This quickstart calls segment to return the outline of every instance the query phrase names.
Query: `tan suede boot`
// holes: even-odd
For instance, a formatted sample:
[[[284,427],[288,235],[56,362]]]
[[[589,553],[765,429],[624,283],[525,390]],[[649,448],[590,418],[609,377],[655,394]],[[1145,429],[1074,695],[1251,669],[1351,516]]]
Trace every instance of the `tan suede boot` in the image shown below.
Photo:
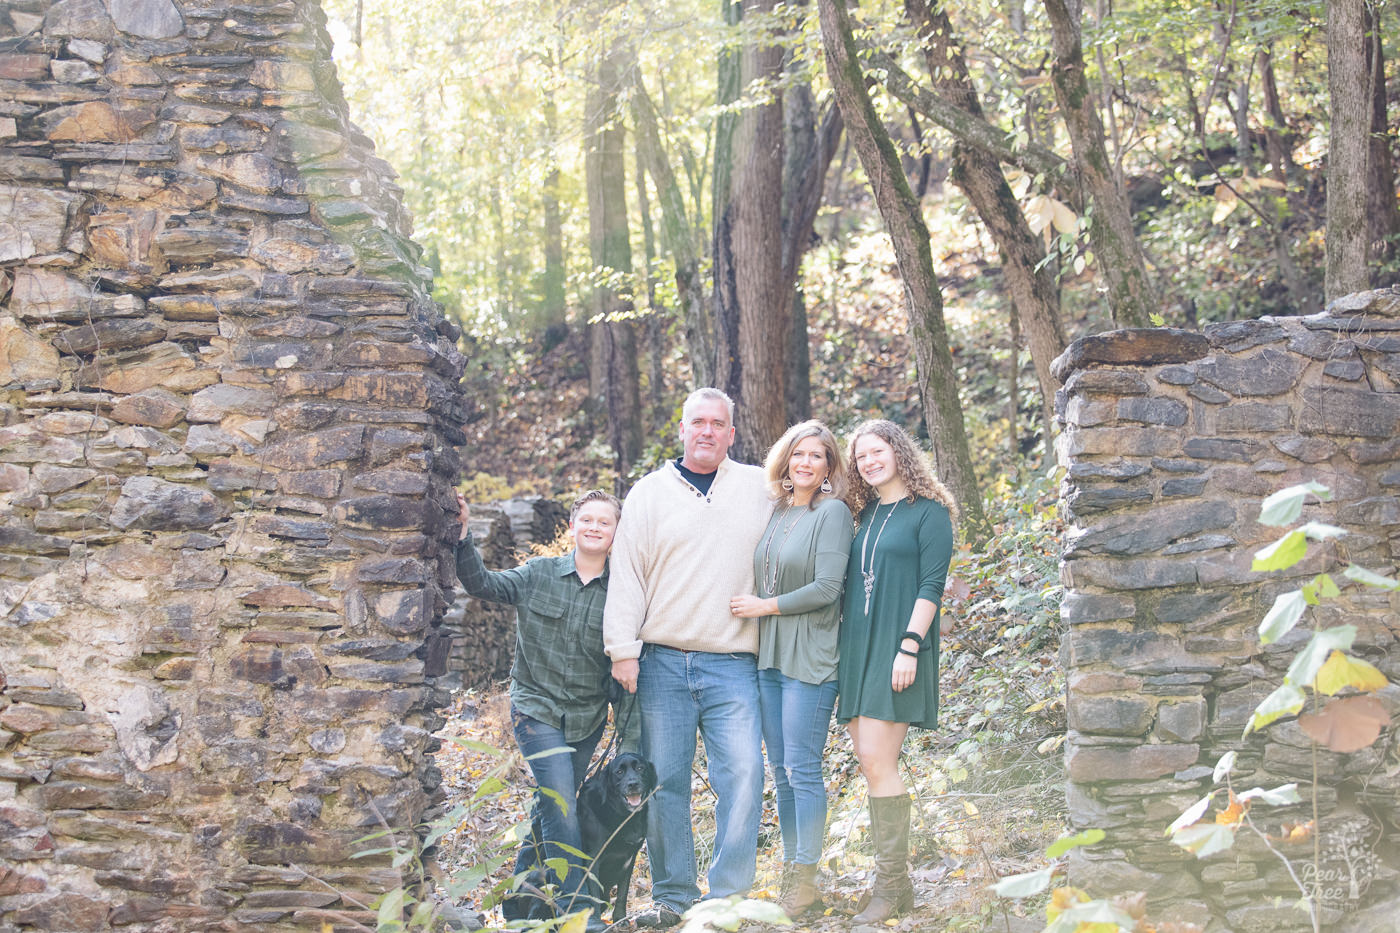
[[[881,924],[891,918],[908,912],[913,906],[913,892],[908,870],[908,859],[911,801],[907,793],[891,797],[869,797],[873,839],[875,847],[876,876],[869,900],[853,919],[858,924]]]
[[[779,902],[785,913],[791,918],[796,918],[814,907],[821,907],[821,895],[816,883],[818,874],[818,865],[791,864],[786,877],[786,884]]]

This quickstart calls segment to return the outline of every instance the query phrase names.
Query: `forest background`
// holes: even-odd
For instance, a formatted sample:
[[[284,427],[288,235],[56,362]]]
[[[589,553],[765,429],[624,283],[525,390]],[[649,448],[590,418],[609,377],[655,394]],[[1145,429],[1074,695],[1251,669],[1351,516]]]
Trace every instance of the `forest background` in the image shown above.
[[[324,0],[352,115],[398,172],[442,306],[465,330],[468,491],[475,502],[527,492],[561,497],[600,484],[620,491],[676,449],[680,400],[696,385],[720,385],[740,403],[736,457],[756,462],[788,423],[818,416],[841,434],[869,416],[894,419],[922,438],[964,507],[955,634],[946,654],[947,727],[931,743],[916,784],[939,798],[926,813],[939,846],[990,877],[1017,869],[1057,831],[1053,797],[1064,725],[1054,660],[1059,628],[1052,362],[1073,338],[1117,327],[1197,328],[1207,322],[1315,312],[1340,294],[1400,282],[1400,219],[1394,170],[1399,82],[1383,40],[1397,32],[1393,2],[1357,0],[1020,0],[941,7],[924,0],[778,2],[757,0]],[[973,801],[987,795],[1005,811],[995,827]]]

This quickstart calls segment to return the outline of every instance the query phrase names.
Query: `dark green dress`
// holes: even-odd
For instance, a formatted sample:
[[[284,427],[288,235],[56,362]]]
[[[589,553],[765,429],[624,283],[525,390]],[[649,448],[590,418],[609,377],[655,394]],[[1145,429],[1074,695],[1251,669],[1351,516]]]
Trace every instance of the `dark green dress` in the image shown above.
[[[863,508],[851,549],[840,634],[838,721],[844,723],[859,716],[931,729],[936,727],[938,707],[938,632],[942,598],[954,541],[949,511],[935,500],[920,498],[911,503],[904,498],[889,506],[875,501]],[[914,683],[898,694],[891,687],[892,666],[915,603],[921,597],[940,605],[918,657]],[[863,570],[874,569],[874,584],[867,614]]]

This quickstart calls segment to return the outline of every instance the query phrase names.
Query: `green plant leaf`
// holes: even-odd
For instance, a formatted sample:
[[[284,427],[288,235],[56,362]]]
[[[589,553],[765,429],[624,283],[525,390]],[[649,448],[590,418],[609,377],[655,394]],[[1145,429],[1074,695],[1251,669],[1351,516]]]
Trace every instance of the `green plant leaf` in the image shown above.
[[[1202,858],[1230,848],[1235,840],[1234,827],[1211,822],[1189,826],[1175,832],[1172,837],[1172,843]]]
[[[1164,835],[1171,835],[1186,827],[1198,822],[1210,804],[1217,791],[1212,791],[1182,812],[1164,831]]]
[[[453,743],[466,749],[499,757],[505,754],[505,752],[489,744],[478,741],[457,736],[449,736],[448,740]]]
[[[1047,858],[1052,859],[1056,858],[1075,848],[1095,844],[1105,838],[1105,832],[1097,828],[1092,828],[1073,835],[1061,836],[1047,848],[1045,854]]]
[[[1272,544],[1256,552],[1251,567],[1253,571],[1262,572],[1285,569],[1292,566],[1302,559],[1306,553],[1306,537],[1300,530],[1292,530]]]
[[[1400,582],[1351,563],[1342,573],[1347,578],[1365,585],[1394,591],[1400,589]]]
[[[386,892],[378,902],[377,915],[377,925],[380,930],[387,928],[401,928],[403,911],[407,894],[401,886]]]
[[[745,898],[737,905],[739,913],[746,919],[757,922],[778,925],[791,925],[792,921],[777,903],[749,898]]]
[[[1232,750],[1224,754],[1218,761],[1215,767],[1213,775],[1213,782],[1218,783],[1226,777],[1233,769],[1236,759],[1236,752]]]
[[[1331,576],[1326,573],[1321,573],[1314,580],[1314,584],[1317,588],[1318,594],[1323,598],[1335,598],[1340,596],[1340,590]]]
[[[1243,801],[1257,799],[1266,804],[1273,805],[1285,805],[1303,802],[1298,792],[1296,783],[1291,783],[1269,790],[1256,787],[1243,792],[1237,799]]]
[[[1308,494],[1316,495],[1321,501],[1328,501],[1331,497],[1330,488],[1315,482],[1309,482],[1280,490],[1265,498],[1261,506],[1260,523],[1268,526],[1279,527],[1289,525],[1298,520]]]
[[[1009,898],[1022,898],[1039,894],[1048,887],[1055,870],[1054,866],[1036,871],[1004,877],[989,887],[996,895]]]
[[[1308,602],[1302,590],[1293,590],[1277,596],[1269,611],[1259,625],[1258,632],[1261,643],[1267,645],[1276,641],[1296,626],[1307,606]]]
[[[525,761],[532,761],[547,757],[563,754],[570,754],[575,750],[571,747],[567,746],[557,746],[534,753],[525,757]]]
[[[1303,707],[1306,697],[1302,690],[1290,683],[1285,683],[1276,689],[1257,706],[1245,728],[1243,735],[1248,735],[1251,731],[1262,729],[1283,716],[1296,714]]]
[[[1345,535],[1347,531],[1339,527],[1320,522],[1312,521],[1301,526],[1297,530],[1304,534],[1309,539],[1321,541]]]
[[[561,856],[557,857],[545,858],[544,863],[545,867],[554,873],[558,880],[562,883],[567,875],[569,868],[568,860]]]
[[[1306,646],[1296,655],[1285,676],[1285,681],[1300,687],[1312,687],[1318,672],[1333,650],[1347,651],[1351,646],[1357,633],[1356,626],[1344,625],[1315,632]]]

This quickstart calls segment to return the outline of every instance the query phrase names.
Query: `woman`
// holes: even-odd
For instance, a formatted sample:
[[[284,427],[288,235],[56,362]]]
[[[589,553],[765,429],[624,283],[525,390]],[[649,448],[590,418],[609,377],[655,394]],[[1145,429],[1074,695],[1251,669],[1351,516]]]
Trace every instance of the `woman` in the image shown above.
[[[853,530],[850,511],[841,498],[845,483],[845,463],[833,433],[818,421],[807,421],[791,428],[771,447],[764,466],[776,507],[754,555],[755,595],[738,595],[730,601],[734,616],[759,619],[758,675],[761,724],[776,791],[784,858],[780,905],[794,918],[821,903],[816,881],[828,810],[821,762],[835,704],[840,603]]]
[[[868,783],[876,878],[868,900],[854,921],[876,925],[913,907],[913,893],[908,871],[910,797],[898,771],[898,757],[909,727],[935,728],[938,708],[938,618],[953,544],[954,500],[907,433],[891,422],[880,420],[860,424],[851,440],[848,502],[859,519],[848,560],[853,574],[846,589],[840,646],[838,721],[847,725],[861,771]]]
[[[575,797],[604,729],[609,705],[610,661],[603,650],[602,625],[608,578],[608,558],[622,507],[617,498],[601,490],[591,490],[579,496],[571,508],[568,533],[575,546],[569,554],[557,557],[536,557],[513,569],[496,572],[486,570],[469,534],[470,509],[460,491],[457,495],[461,528],[455,557],[458,575],[464,589],[474,597],[517,607],[516,647],[510,682],[511,716],[515,738],[538,785],[534,803],[543,839],[525,838],[514,869],[518,875],[557,857],[569,867],[560,885],[560,915],[587,908],[586,931],[605,931],[595,884],[579,856],[582,841]],[[513,915],[517,910],[508,903],[502,907]]]

